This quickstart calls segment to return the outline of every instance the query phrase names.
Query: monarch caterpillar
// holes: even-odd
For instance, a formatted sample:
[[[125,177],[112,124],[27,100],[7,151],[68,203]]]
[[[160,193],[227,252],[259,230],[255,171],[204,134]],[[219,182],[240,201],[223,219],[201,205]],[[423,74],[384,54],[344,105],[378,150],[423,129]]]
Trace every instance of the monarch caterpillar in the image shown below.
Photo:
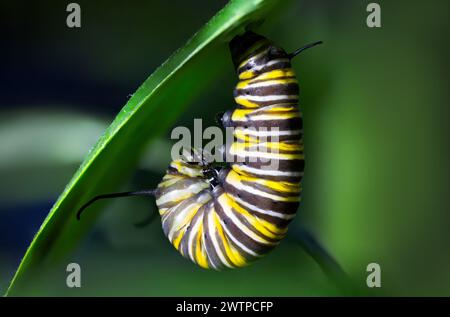
[[[289,54],[261,35],[248,31],[230,41],[231,56],[239,78],[234,94],[237,108],[224,113],[219,120],[224,127],[234,127],[234,143],[224,151],[239,160],[219,169],[202,160],[202,154],[195,151],[191,156],[172,161],[164,177],[155,190],[149,190],[101,195],[95,197],[81,207],[77,214],[78,219],[85,208],[98,199],[132,196],[154,196],[161,217],[163,231],[175,248],[185,257],[202,267],[218,270],[245,266],[274,248],[286,234],[288,225],[293,218],[299,205],[304,164],[302,133],[302,117],[298,106],[299,88],[295,74],[291,66],[291,59],[302,51],[322,42],[312,43]],[[260,152],[260,145],[265,146],[270,152]],[[267,169],[267,159],[272,167]],[[276,128],[274,132],[266,128]]]

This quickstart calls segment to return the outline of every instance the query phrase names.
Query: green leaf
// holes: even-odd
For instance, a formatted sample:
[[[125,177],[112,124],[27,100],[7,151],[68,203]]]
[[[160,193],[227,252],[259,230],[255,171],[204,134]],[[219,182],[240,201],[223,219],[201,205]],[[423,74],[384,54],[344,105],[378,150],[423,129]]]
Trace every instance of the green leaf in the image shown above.
[[[282,0],[233,0],[213,17],[202,29],[187,42],[185,46],[176,52],[147,79],[131,98],[97,142],[64,190],[44,221],[28,249],[9,287],[7,295],[19,295],[40,287],[33,282],[42,272],[67,256],[78,242],[89,230],[98,213],[93,212],[80,222],[75,221],[75,214],[80,205],[93,195],[113,190],[126,181],[135,167],[146,143],[165,132],[197,94],[203,91],[224,68],[230,66],[227,44],[233,36],[244,31],[244,28],[252,24],[259,24]]]

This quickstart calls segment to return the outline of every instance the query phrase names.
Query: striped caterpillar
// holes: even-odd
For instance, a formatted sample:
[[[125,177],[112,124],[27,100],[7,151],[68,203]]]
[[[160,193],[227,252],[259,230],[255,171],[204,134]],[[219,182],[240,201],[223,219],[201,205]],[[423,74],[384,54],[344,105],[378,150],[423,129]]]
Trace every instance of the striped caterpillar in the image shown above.
[[[202,154],[195,150],[186,157],[172,161],[164,177],[155,190],[149,190],[101,195],[93,198],[81,208],[77,214],[78,220],[82,211],[93,202],[99,199],[129,196],[154,196],[161,218],[164,233],[176,249],[185,257],[202,267],[216,269],[242,267],[259,258],[275,247],[286,234],[288,225],[294,217],[299,205],[304,164],[302,133],[302,117],[298,106],[299,88],[295,74],[291,66],[291,59],[305,49],[322,42],[317,42],[303,47],[289,54],[261,35],[248,31],[230,42],[231,54],[239,79],[233,94],[238,108],[224,113],[219,120],[224,128],[233,127],[234,142],[223,153],[236,159],[221,169],[203,161]]]

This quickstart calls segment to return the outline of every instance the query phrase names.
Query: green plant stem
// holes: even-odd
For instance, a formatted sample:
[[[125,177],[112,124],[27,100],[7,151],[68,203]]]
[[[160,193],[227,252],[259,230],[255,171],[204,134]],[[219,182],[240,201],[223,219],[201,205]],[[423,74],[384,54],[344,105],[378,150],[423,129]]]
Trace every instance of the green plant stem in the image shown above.
[[[350,293],[353,289],[350,278],[335,259],[308,229],[302,227],[297,229],[290,229],[289,233],[305,252],[309,254],[315,261],[327,277],[337,285],[342,290]]]

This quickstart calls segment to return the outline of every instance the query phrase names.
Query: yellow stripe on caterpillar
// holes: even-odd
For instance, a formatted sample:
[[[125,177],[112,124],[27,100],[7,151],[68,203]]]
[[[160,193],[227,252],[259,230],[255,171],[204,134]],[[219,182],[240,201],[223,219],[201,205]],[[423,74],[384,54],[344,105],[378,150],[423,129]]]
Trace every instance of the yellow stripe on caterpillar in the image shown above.
[[[200,222],[197,234],[197,240],[195,254],[196,263],[200,266],[204,268],[209,268],[205,249],[206,248],[202,247],[202,244],[203,224]]]
[[[234,266],[239,267],[245,266],[247,264],[246,260],[229,242],[223,231],[221,222],[219,217],[215,211],[213,215],[217,231],[220,237],[227,256],[230,260]]]

